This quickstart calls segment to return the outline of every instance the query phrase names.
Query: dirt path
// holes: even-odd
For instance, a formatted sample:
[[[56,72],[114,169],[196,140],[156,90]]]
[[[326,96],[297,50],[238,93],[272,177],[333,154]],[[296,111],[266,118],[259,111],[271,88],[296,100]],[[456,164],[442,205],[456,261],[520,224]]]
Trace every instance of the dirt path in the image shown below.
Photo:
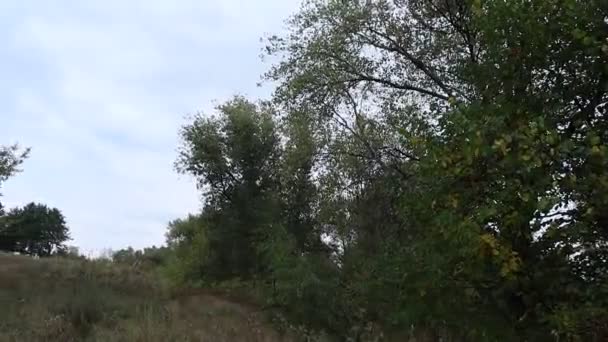
[[[266,313],[253,305],[236,299],[217,291],[202,289],[183,291],[170,302],[169,309],[172,316],[189,325],[190,329],[196,330],[196,335],[222,337],[227,341],[262,341],[266,342],[285,341],[293,341],[294,339],[286,335],[280,334],[273,325],[268,322],[268,317]]]

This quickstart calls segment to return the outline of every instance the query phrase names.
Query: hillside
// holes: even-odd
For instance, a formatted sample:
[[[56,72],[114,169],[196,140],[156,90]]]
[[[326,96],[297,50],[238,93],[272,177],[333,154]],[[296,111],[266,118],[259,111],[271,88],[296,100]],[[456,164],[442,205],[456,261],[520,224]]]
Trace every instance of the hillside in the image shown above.
[[[163,289],[157,281],[150,276],[129,268],[102,261],[69,260],[57,258],[36,260],[28,257],[0,254],[0,337],[0,341],[291,341],[291,339],[278,333],[269,323],[262,312],[251,306],[213,294],[200,291],[190,291],[186,294],[174,295]]]

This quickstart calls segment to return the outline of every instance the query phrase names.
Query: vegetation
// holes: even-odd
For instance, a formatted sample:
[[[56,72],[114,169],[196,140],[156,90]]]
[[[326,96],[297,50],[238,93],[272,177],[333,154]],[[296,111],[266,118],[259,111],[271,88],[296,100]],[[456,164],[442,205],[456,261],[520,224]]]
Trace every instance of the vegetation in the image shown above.
[[[261,312],[245,304],[220,298],[204,291],[167,292],[163,286],[163,282],[137,269],[112,263],[108,260],[89,260],[58,258],[48,258],[36,260],[23,256],[0,255],[0,341],[123,341],[127,342],[140,341],[229,341],[242,340],[245,335],[247,341],[292,341],[289,336],[276,332]]]
[[[177,168],[196,177],[205,196],[205,209],[198,219],[198,229],[176,239],[178,249],[202,279],[260,279],[269,289],[268,300],[284,308],[291,318],[342,337],[362,338],[363,327],[379,326],[386,330],[435,331],[435,339],[478,340],[603,340],[608,332],[608,246],[605,208],[608,201],[608,157],[606,124],[608,63],[608,8],[603,1],[309,1],[289,22],[292,31],[285,37],[271,37],[266,52],[281,59],[266,76],[279,84],[272,103],[257,106],[239,97],[218,108],[217,117],[198,117],[182,131],[184,145]]]
[[[0,250],[9,251],[38,256],[49,256],[54,253],[67,253],[67,247],[63,244],[70,238],[63,214],[57,208],[50,208],[43,204],[31,203],[21,208],[14,208],[7,212],[0,201]],[[18,168],[29,155],[30,149],[20,150],[16,144],[9,146],[0,146],[0,189],[6,180],[21,170]]]
[[[24,151],[20,151],[18,145],[11,145],[9,146],[0,146],[0,189],[5,181],[19,171],[19,166],[24,160],[28,156],[29,148]],[[4,215],[4,209],[2,204],[0,201],[0,217]]]
[[[147,270],[153,270],[163,265],[167,257],[168,249],[164,247],[157,247],[153,246],[142,250],[135,250],[131,247],[117,251],[112,253],[111,258],[113,262],[120,264]]]
[[[238,96],[218,107],[214,115],[199,114],[183,126],[176,170],[195,177],[204,202],[202,212],[169,223],[166,247],[139,251],[127,250],[114,253],[114,263],[134,267],[146,261],[147,269],[157,271],[174,288],[228,289],[271,311],[313,335],[337,340],[488,341],[603,341],[608,339],[608,96],[608,2],[601,0],[394,0],[358,1],[307,0],[289,22],[289,34],[270,37],[265,53],[279,60],[265,76],[278,86],[270,102],[254,102]],[[19,160],[10,151],[2,165],[10,176]]]
[[[54,208],[53,209],[41,204],[31,203],[21,208],[16,208],[12,209],[1,219],[0,223],[4,223],[0,227],[0,250],[10,251],[37,256],[49,256],[53,254],[67,253],[67,247],[63,243],[70,239],[68,226],[67,228],[64,217],[58,209]]]

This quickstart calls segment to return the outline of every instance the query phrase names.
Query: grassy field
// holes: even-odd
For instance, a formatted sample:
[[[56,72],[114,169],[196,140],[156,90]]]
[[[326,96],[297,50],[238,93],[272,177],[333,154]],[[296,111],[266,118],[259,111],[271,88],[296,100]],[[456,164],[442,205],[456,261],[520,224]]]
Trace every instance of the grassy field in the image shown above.
[[[278,332],[268,319],[266,314],[254,306],[211,292],[200,290],[173,292],[166,289],[160,281],[150,275],[126,266],[118,266],[107,261],[92,261],[54,258],[46,259],[33,259],[28,257],[0,254],[0,341],[223,341],[284,341],[301,340]]]

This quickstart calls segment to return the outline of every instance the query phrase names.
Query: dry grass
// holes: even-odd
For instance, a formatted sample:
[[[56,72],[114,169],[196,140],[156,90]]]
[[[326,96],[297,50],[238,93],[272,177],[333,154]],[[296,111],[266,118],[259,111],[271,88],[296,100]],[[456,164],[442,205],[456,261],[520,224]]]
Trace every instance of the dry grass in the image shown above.
[[[94,261],[59,259],[43,259],[37,260],[22,256],[0,255],[0,341],[219,341],[291,341],[296,339],[280,333],[269,323],[264,314],[251,305],[244,304],[203,291],[185,293],[172,298],[158,280],[147,274],[112,264],[106,261]]]

